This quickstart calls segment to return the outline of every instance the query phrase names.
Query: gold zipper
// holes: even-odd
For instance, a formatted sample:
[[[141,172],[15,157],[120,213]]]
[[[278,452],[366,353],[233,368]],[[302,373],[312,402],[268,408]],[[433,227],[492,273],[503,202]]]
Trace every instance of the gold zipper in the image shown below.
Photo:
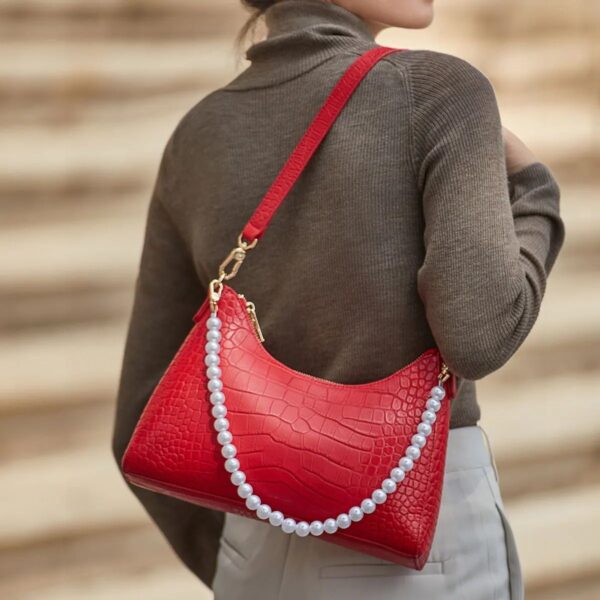
[[[247,300],[243,294],[236,294],[244,300],[246,305],[246,309],[249,315],[255,330],[257,336],[261,343],[265,341],[257,316],[255,306],[253,302]]]
[[[261,342],[265,341],[257,316],[254,303],[246,299],[244,294],[237,293],[237,296],[245,301],[246,308],[258,338]],[[335,382],[294,369],[296,372],[318,381],[325,382],[336,386],[345,387],[346,384],[343,384]],[[450,377],[450,373],[446,364],[442,360],[441,367],[441,371],[437,377],[443,382]],[[407,368],[416,363],[420,360],[421,355],[418,357],[402,368]],[[362,384],[347,384],[350,385],[367,385],[373,382],[367,382]],[[387,379],[396,373],[393,373],[382,379]]]

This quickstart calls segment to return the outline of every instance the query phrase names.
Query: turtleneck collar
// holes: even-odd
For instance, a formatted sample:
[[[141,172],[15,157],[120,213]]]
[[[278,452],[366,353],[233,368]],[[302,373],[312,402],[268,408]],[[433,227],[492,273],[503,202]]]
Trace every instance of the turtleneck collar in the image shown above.
[[[362,52],[377,45],[373,34],[362,19],[346,9],[325,0],[281,0],[265,10],[264,16],[267,32],[266,38],[251,45],[247,50],[245,56],[251,65],[227,85],[227,89],[246,89],[271,85],[291,79],[313,68],[336,54],[346,51]]]

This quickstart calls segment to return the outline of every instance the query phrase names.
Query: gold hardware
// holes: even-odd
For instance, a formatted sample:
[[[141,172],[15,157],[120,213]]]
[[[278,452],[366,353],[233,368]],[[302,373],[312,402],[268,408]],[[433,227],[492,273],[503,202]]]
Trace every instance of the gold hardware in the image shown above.
[[[441,370],[438,376],[439,383],[442,383],[446,381],[451,376],[448,367],[443,361],[441,365]]]
[[[245,257],[246,253],[245,248],[237,247],[232,249],[228,255],[220,265],[219,268],[219,275],[221,279],[230,279],[236,275]],[[230,272],[226,273],[225,269],[230,265],[228,264],[233,263]]]
[[[263,342],[265,341],[256,313],[256,309],[254,303],[246,300],[246,308],[252,322],[257,335],[260,341]]]
[[[223,277],[219,277],[219,278],[211,280],[209,284],[209,288],[208,295],[211,308],[212,312],[217,312],[217,303],[220,298],[222,292],[223,286],[222,281]]]
[[[247,242],[242,240],[242,233],[240,233],[237,238],[238,244],[239,247],[245,249],[243,250],[248,250],[254,248],[258,242],[258,238],[256,238],[250,243]]]
[[[237,238],[238,246],[232,249],[227,256],[219,266],[219,280],[222,281],[223,279],[228,280],[234,277],[237,273],[245,257],[248,250],[254,248],[256,245],[258,240],[256,237],[250,244],[242,239],[242,234],[240,233]],[[233,263],[230,271],[226,272],[226,268],[231,264],[229,263]]]
[[[262,331],[260,327],[256,313],[256,309],[254,303],[246,299],[244,294],[238,293],[237,296],[245,301],[247,311],[253,324],[257,336],[261,342],[265,341]]]

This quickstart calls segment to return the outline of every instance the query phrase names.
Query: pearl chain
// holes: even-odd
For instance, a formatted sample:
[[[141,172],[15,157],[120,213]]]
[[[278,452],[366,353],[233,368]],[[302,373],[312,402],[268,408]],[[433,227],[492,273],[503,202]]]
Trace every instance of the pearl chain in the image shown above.
[[[206,334],[205,357],[206,372],[208,379],[207,385],[212,406],[211,414],[214,418],[214,429],[218,432],[217,439],[221,447],[225,470],[230,474],[230,481],[237,489],[237,494],[245,500],[246,507],[250,510],[255,511],[259,519],[268,520],[270,524],[289,534],[294,533],[303,538],[309,534],[319,536],[324,533],[333,534],[339,529],[347,529],[352,523],[362,520],[365,514],[372,514],[378,505],[386,502],[388,496],[397,490],[397,484],[401,483],[419,458],[430,434],[442,401],[445,396],[445,389],[441,384],[432,387],[416,433],[411,437],[411,444],[406,449],[405,454],[391,470],[388,477],[381,482],[381,487],[374,490],[370,497],[364,498],[359,505],[351,507],[348,512],[339,514],[336,518],[330,517],[323,521],[315,520],[310,523],[287,517],[280,511],[274,510],[257,495],[253,493],[253,487],[246,480],[246,475],[240,468],[240,462],[236,457],[237,449],[233,443],[233,436],[229,429],[221,376],[220,360],[221,322],[215,311],[211,311],[206,323],[207,330]]]

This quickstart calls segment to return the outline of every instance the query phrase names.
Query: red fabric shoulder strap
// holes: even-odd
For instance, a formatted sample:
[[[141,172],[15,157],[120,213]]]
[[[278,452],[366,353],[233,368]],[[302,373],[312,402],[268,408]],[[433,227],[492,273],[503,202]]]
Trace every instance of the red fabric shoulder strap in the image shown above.
[[[353,62],[340,78],[295,148],[280,171],[242,231],[243,242],[251,243],[263,235],[276,211],[295,183],[319,145],[326,135],[354,91],[365,76],[378,61],[390,53],[406,50],[401,48],[394,48],[382,46],[377,46],[366,51]]]

